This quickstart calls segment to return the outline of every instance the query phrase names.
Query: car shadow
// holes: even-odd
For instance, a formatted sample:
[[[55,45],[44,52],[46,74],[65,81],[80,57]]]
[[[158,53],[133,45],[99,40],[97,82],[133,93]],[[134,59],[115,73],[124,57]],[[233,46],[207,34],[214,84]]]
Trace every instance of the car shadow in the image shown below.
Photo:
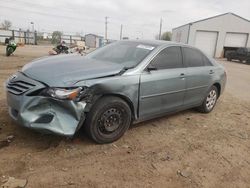
[[[6,129],[7,129],[5,133],[7,137],[7,135],[13,135],[15,138],[13,142],[15,142],[15,146],[18,147],[25,147],[38,152],[50,149],[57,148],[62,142],[67,145],[73,145],[77,144],[83,146],[92,146],[97,144],[90,139],[89,138],[84,130],[84,129],[83,125],[80,130],[76,132],[76,134],[72,137],[71,138],[52,134],[45,134],[23,127],[20,126],[10,118],[11,117],[6,116]],[[189,109],[189,110],[179,112],[168,115],[163,116],[131,125],[129,129],[132,130],[136,128],[155,124],[159,121],[167,120],[165,119],[167,118],[173,118],[181,116],[189,116],[191,112],[193,114],[198,113],[197,111],[193,109]],[[3,128],[2,132],[4,132],[5,128]],[[6,114],[7,116],[7,112],[5,112]]]
[[[227,61],[229,62],[242,64],[246,65],[250,65],[250,63],[245,62],[247,61],[234,60],[230,60],[232,61]]]
[[[159,121],[166,120],[166,118],[173,118],[181,116],[186,116],[186,115],[191,113],[194,114],[198,114],[196,113],[200,114],[199,113],[197,110],[193,109],[188,109],[188,110],[172,113],[158,117],[148,120],[134,124],[133,123],[130,127],[130,129],[132,129],[143,126],[150,124],[153,124],[154,126],[154,123]]]

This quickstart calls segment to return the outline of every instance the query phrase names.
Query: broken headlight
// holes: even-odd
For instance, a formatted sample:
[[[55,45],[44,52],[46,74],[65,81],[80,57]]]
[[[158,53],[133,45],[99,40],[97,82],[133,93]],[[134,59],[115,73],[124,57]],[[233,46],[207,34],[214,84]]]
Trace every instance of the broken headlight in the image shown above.
[[[82,94],[84,89],[81,87],[77,87],[79,88],[47,88],[41,92],[43,96],[48,96],[54,98],[62,100],[79,100],[81,95]]]

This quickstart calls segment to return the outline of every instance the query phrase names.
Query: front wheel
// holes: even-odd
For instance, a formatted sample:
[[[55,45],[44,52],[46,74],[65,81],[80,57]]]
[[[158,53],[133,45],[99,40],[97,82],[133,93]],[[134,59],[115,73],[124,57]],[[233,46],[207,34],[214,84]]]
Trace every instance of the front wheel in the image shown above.
[[[131,110],[127,103],[123,100],[117,97],[109,96],[111,97],[104,97],[98,100],[96,104],[92,107],[90,111],[87,115],[87,118],[85,124],[84,123],[85,130],[90,138],[94,140],[96,142],[100,144],[108,143],[113,142],[119,139],[126,131],[129,127],[132,121]]]
[[[198,108],[199,111],[203,113],[208,113],[212,111],[216,104],[218,97],[218,91],[217,87],[213,86],[212,86],[208,92],[208,93],[201,106],[199,107]]]

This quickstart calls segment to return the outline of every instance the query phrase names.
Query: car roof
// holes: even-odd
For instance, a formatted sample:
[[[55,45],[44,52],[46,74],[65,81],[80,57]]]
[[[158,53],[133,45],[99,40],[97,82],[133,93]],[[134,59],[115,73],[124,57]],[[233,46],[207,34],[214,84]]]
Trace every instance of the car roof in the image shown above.
[[[150,45],[157,46],[169,46],[173,45],[182,46],[187,46],[191,47],[192,46],[183,43],[179,43],[171,41],[159,40],[122,40],[125,41],[132,42],[136,42],[138,43]]]

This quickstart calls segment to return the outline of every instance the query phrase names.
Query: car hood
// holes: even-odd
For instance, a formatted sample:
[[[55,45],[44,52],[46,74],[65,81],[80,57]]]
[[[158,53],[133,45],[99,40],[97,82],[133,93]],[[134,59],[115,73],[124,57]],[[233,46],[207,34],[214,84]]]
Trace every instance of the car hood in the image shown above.
[[[23,67],[22,72],[27,76],[35,80],[39,81],[48,85],[52,87],[68,87],[73,86],[76,82],[91,79],[115,75],[119,73],[123,68],[121,65],[114,63],[104,61],[100,61],[92,59],[89,59],[83,56],[79,55],[57,55],[59,56],[48,57],[37,59]]]

